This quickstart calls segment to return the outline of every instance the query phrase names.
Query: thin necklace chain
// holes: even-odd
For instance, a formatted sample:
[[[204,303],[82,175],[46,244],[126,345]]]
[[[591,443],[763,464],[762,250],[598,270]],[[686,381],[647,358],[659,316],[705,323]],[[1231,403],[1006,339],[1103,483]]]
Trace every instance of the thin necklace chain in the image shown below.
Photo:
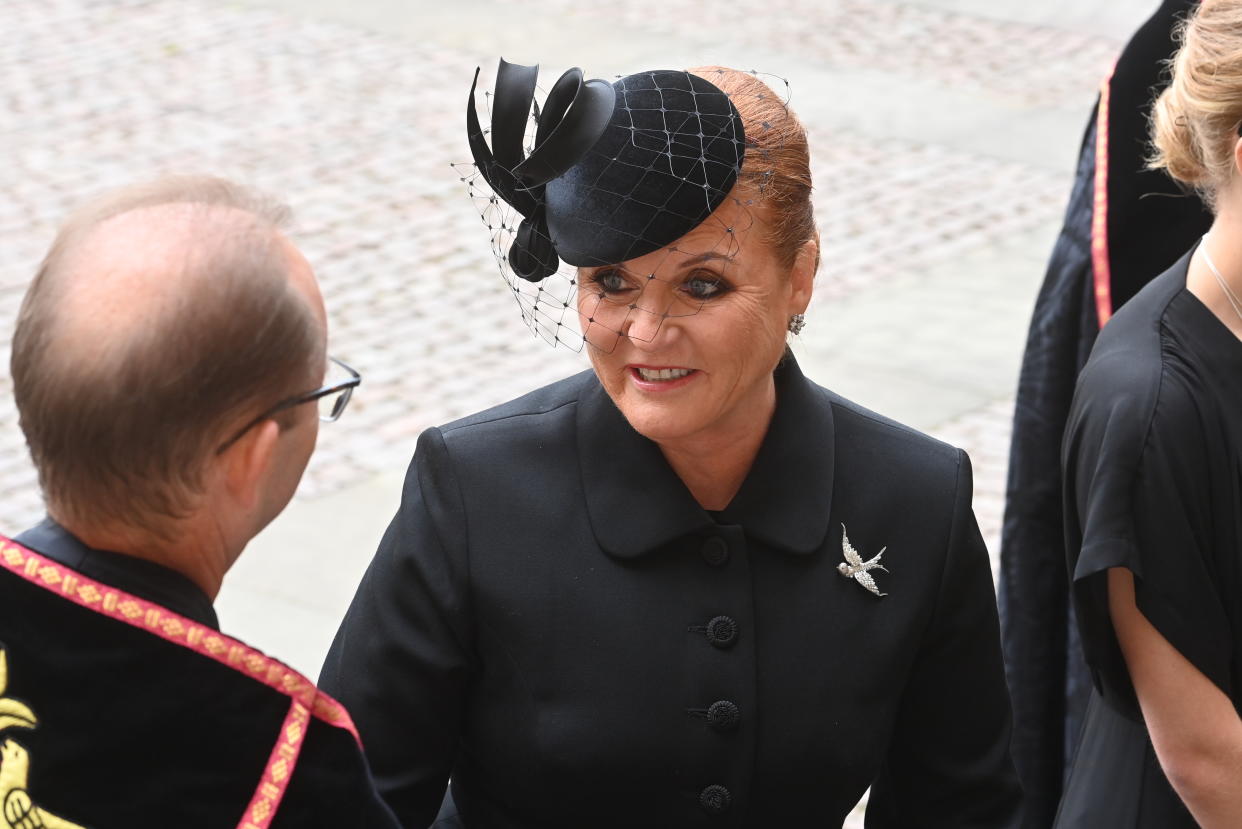
[[[1205,235],[1199,249],[1203,254],[1206,263],[1236,314],[1242,321],[1242,301],[1228,285],[1214,263],[1207,249],[1208,237]]]

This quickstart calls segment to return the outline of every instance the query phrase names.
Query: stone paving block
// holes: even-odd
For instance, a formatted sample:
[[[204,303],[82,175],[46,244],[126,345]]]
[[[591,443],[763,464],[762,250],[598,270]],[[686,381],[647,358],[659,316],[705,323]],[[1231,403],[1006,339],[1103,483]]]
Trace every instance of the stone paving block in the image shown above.
[[[992,558],[994,577],[997,570],[1010,440],[1015,399],[1011,396],[999,399],[931,430],[932,435],[964,450],[971,456],[974,475],[975,494],[974,505],[981,532]]]
[[[770,0],[759,13],[748,7],[706,9],[700,0],[631,0],[623,4],[587,4],[566,0],[544,0],[539,9],[560,19],[579,16],[603,18],[622,26],[673,33],[708,49],[739,40],[770,52],[811,56],[827,65],[859,65],[898,74],[929,76],[1008,97],[1028,105],[1061,100],[1095,83],[1116,55],[1117,41],[1043,26],[1022,25],[923,7],[913,3],[879,2],[872,0]],[[1015,67],[1041,68],[1036,83]],[[528,5],[522,0],[506,0],[512,4]]]

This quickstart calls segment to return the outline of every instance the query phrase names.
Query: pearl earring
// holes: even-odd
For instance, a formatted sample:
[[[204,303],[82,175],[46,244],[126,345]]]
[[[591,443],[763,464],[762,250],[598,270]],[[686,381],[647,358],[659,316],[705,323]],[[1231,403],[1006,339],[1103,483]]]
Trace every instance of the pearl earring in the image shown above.
[[[805,315],[801,313],[792,315],[789,319],[788,326],[789,332],[795,335],[799,335],[805,326]]]

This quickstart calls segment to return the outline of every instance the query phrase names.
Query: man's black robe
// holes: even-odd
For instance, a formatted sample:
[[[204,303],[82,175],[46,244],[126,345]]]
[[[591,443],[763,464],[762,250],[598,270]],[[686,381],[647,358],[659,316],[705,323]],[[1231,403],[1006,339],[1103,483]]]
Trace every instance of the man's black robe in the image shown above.
[[[342,707],[293,670],[218,631],[209,599],[194,583],[160,565],[88,547],[49,520],[21,536],[22,544],[0,538],[0,812],[12,826],[54,829],[169,829],[269,829],[316,827],[397,827],[395,820],[376,795],[351,720]]]

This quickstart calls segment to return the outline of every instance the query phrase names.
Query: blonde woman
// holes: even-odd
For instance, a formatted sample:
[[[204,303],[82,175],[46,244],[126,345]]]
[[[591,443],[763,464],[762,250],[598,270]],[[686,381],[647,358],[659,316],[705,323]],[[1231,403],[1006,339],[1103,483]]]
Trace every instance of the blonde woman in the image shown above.
[[[1064,444],[1067,547],[1078,621],[1095,688],[1057,823],[1057,827],[1242,827],[1242,574],[1242,192],[1242,0],[1206,0],[1183,27],[1171,85],[1158,99],[1153,119],[1154,164],[1201,194],[1215,213],[1211,231],[1177,263],[1121,309],[1103,331],[1080,378]]]

